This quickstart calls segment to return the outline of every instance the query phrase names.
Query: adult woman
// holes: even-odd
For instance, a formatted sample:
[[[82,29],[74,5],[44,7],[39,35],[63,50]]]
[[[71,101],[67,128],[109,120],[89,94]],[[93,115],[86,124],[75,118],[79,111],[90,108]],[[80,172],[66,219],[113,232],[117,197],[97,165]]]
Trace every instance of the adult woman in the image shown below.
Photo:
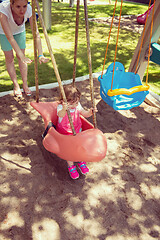
[[[17,81],[16,70],[15,71],[13,48],[16,53],[16,56],[18,60],[19,66],[20,71],[23,82],[23,88],[24,92],[27,96],[31,96],[31,91],[28,87],[27,80],[27,64],[31,64],[32,60],[25,56],[26,40],[25,23],[29,17],[30,26],[33,32],[32,10],[31,6],[28,4],[28,0],[6,0],[0,4],[0,44],[5,56],[6,66],[8,72],[14,85],[14,95],[18,97],[22,97],[22,93],[19,85]],[[39,59],[40,64],[48,62],[50,60],[43,56],[41,41],[39,33],[37,26],[36,27],[36,38],[38,51]]]

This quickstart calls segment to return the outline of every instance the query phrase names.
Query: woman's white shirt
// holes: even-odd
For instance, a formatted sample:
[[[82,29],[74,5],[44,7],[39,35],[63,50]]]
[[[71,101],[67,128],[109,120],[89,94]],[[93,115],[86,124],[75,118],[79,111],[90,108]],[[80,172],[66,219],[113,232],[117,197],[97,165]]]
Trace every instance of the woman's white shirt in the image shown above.
[[[14,20],[13,17],[11,9],[10,2],[11,1],[7,0],[1,3],[0,4],[0,12],[7,16],[10,27],[11,30],[13,35],[15,35],[25,31],[25,23],[29,17],[30,18],[32,15],[32,8],[28,3],[27,5],[27,9],[24,16],[24,20],[22,24],[21,25],[17,25]],[[1,23],[0,26],[0,34],[5,34],[2,28]]]

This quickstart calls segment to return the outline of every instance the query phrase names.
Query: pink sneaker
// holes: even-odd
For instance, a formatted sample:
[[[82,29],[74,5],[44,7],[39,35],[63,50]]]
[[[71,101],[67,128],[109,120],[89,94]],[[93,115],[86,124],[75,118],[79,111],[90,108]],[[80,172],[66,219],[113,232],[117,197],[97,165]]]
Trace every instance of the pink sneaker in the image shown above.
[[[82,162],[78,163],[78,165],[80,169],[82,174],[87,174],[89,171],[88,167],[87,167],[85,162]]]
[[[76,169],[76,166],[72,165],[73,166],[68,166],[69,173],[72,179],[76,179],[79,178],[79,174]]]

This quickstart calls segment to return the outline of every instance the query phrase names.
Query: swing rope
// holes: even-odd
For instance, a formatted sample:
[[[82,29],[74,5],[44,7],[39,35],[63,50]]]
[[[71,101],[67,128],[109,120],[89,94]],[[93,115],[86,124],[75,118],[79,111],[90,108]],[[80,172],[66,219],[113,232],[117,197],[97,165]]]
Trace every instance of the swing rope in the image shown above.
[[[40,21],[43,31],[47,45],[51,58],[52,63],[54,70],[59,86],[63,99],[63,102],[64,100],[65,104],[67,104],[67,100],[65,94],[62,83],[59,73],[56,63],[52,50],[51,44],[48,36],[42,16],[39,5],[38,0],[33,0],[32,0],[32,4],[34,1],[36,2],[36,6],[37,8]],[[75,131],[71,116],[69,109],[67,109],[67,113],[71,128],[74,136],[76,135],[76,131]]]
[[[113,22],[115,14],[116,7],[117,3],[117,0],[115,2],[114,10],[111,23],[109,34],[107,45],[105,55],[103,66],[102,70],[101,79],[102,79],[103,74],[106,60],[108,49],[110,39],[112,27],[113,26]]]
[[[85,22],[86,31],[87,47],[88,63],[89,70],[89,74],[90,88],[91,100],[93,109],[95,109],[95,104],[94,93],[93,78],[92,69],[91,52],[90,45],[89,30],[88,17],[87,4],[87,0],[84,0],[84,6]],[[94,110],[93,112],[93,123],[95,128],[97,128],[96,114]]]
[[[93,79],[92,75],[92,71],[91,54],[90,45],[89,32],[88,17],[87,6],[87,2],[84,2],[84,6],[85,22],[86,30],[87,48],[88,61],[89,71],[90,88],[91,100],[93,109],[95,108],[94,93]],[[79,21],[79,10],[80,0],[77,0],[76,16],[76,20],[75,37],[75,43],[74,60],[73,77],[73,86],[75,86],[76,67],[77,51],[78,39]],[[95,128],[97,128],[96,115],[94,111],[93,113],[93,123]]]
[[[74,60],[73,75],[73,86],[75,86],[76,71],[76,67],[77,53],[78,38],[79,21],[79,12],[80,0],[77,0],[76,16],[76,20],[75,35],[75,47],[74,56]]]
[[[32,1],[32,11],[33,15],[32,13],[33,25],[33,32],[34,48],[34,64],[35,78],[36,94],[36,101],[38,104],[39,100],[39,94],[38,79],[38,70],[37,55],[37,48],[36,33],[36,21],[35,6],[35,1]]]
[[[115,52],[114,62],[113,71],[112,77],[111,90],[112,92],[113,84],[114,74],[115,68],[116,56],[117,52],[118,40],[119,36],[120,24],[121,17],[122,9],[123,0],[121,0],[121,6],[120,11],[119,22],[118,27],[117,38]]]

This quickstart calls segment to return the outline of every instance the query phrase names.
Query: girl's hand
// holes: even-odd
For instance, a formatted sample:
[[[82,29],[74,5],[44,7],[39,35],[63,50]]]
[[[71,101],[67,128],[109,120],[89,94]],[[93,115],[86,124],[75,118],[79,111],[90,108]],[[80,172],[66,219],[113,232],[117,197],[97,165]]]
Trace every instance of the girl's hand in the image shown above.
[[[49,58],[47,58],[42,55],[42,56],[39,57],[39,61],[40,65],[42,63],[47,63],[49,60]]]
[[[57,115],[58,113],[58,117],[62,117],[62,119],[65,115],[68,107],[68,104],[64,102],[61,103],[63,107],[62,110],[58,111]]]
[[[98,110],[96,106],[94,108],[90,108],[91,115],[92,114],[95,112],[98,112]]]
[[[93,112],[98,112],[97,108],[95,107],[93,108],[91,108],[87,110],[82,109],[80,113],[83,117],[87,118],[92,116],[93,114]]]
[[[66,112],[68,108],[68,103],[63,102],[62,104],[63,106],[63,108]]]

